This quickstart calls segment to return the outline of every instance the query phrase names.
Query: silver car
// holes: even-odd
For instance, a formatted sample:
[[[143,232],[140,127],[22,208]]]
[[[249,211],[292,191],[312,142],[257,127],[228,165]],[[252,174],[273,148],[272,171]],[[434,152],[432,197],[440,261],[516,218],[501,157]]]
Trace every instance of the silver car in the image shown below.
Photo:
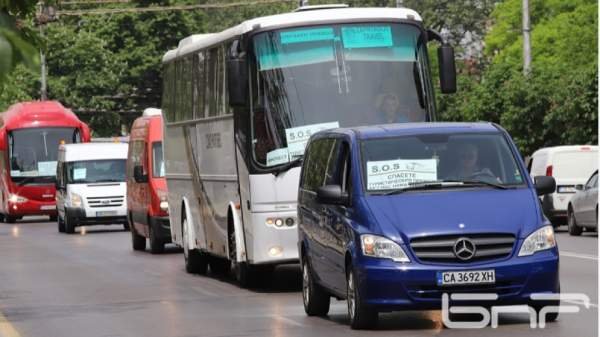
[[[581,234],[584,228],[597,230],[598,222],[598,172],[596,170],[588,180],[585,185],[577,185],[576,188],[577,191],[570,201],[567,212],[568,220],[568,226],[569,234],[577,236]]]

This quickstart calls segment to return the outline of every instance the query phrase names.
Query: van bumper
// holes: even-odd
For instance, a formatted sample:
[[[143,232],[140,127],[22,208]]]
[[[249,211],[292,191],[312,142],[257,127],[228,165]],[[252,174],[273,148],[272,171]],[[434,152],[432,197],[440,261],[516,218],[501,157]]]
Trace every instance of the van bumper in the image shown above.
[[[380,311],[389,311],[423,309],[441,309],[441,298],[444,293],[491,293],[499,295],[496,301],[451,301],[450,304],[475,305],[510,305],[533,304],[530,298],[531,294],[546,293],[560,293],[559,276],[559,264],[558,249],[553,249],[539,252],[531,256],[523,257],[514,256],[506,260],[494,262],[471,264],[463,266],[457,265],[427,265],[416,262],[401,264],[388,260],[360,257],[360,262],[353,264],[359,280],[358,284],[364,302],[375,310]],[[488,270],[495,269],[496,279],[495,284],[485,285],[437,286],[437,272],[451,271]]]
[[[119,212],[115,215],[107,216],[88,216],[85,209],[81,208],[66,208],[65,212],[66,212],[65,216],[69,219],[68,221],[76,227],[86,225],[95,225],[118,224],[127,224],[127,218],[125,212]]]

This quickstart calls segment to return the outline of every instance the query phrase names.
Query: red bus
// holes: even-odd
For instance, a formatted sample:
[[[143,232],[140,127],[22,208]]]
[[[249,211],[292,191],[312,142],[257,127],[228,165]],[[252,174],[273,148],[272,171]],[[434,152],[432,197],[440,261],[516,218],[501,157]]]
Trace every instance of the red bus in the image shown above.
[[[52,221],[56,219],[55,183],[58,146],[62,143],[90,142],[90,132],[88,126],[77,118],[73,112],[55,101],[17,102],[0,115],[0,220],[10,223],[27,215],[48,215]]]

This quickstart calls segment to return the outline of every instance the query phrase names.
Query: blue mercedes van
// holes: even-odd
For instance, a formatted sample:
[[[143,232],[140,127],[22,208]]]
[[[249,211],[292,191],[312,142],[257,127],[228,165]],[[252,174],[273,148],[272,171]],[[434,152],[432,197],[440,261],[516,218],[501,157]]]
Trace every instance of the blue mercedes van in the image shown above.
[[[377,323],[378,312],[440,308],[443,294],[468,293],[492,293],[497,295],[495,300],[481,305],[500,305],[527,304],[539,311],[545,305],[558,305],[557,301],[540,302],[532,299],[531,294],[559,294],[559,256],[552,226],[542,212],[537,196],[554,192],[555,183],[552,177],[538,177],[533,182],[528,174],[518,150],[507,132],[497,125],[489,123],[422,123],[418,124],[400,124],[321,131],[310,138],[303,162],[298,201],[299,250],[302,267],[304,305],[307,315],[327,315],[331,297],[347,300],[351,328],[368,328]],[[556,320],[557,314],[546,315],[546,321]]]

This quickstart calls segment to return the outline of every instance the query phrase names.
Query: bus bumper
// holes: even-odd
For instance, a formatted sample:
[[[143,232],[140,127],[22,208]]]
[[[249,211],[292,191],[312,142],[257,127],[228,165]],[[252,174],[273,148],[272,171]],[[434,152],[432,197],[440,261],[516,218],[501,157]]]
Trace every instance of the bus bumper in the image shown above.
[[[246,242],[249,259],[251,264],[275,264],[296,263],[299,261],[297,245],[298,236],[297,229],[297,216],[295,211],[288,212],[252,213],[252,226],[253,231],[251,235],[246,234]],[[280,227],[275,224],[276,219],[281,219],[283,223]],[[286,224],[287,219],[293,219],[293,225]]]
[[[36,215],[42,215],[55,216],[57,215],[56,204],[54,200],[49,202],[31,200],[27,200],[26,202],[15,203],[8,201],[6,205],[6,215],[17,217]]]

